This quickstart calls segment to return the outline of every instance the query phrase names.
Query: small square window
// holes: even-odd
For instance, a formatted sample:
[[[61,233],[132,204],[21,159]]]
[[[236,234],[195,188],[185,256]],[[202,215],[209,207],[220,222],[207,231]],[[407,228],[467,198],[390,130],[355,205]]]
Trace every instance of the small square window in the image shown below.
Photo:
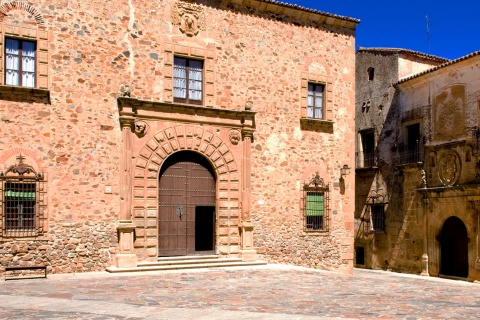
[[[173,87],[174,95],[174,101],[179,103],[196,104],[201,105],[203,101],[203,62],[204,61],[178,57],[174,57],[174,83]]]
[[[309,118],[320,119],[324,119],[324,93],[325,85],[322,84],[308,83],[308,102],[307,115]]]
[[[28,87],[35,88],[36,68],[36,43],[32,41],[21,40],[17,39],[7,38],[5,40],[5,84],[7,85]]]

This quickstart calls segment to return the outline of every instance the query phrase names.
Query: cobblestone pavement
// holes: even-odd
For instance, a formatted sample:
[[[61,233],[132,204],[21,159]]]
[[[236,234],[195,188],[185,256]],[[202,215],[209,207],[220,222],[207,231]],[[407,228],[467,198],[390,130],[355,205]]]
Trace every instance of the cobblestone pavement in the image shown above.
[[[205,271],[138,273],[123,274],[91,273],[68,275],[49,275],[47,279],[25,279],[13,281],[0,281],[0,319],[210,319],[400,319],[480,319],[480,284],[378,271],[356,269],[353,276],[296,267],[277,265],[269,265],[262,267],[223,269],[213,269]]]

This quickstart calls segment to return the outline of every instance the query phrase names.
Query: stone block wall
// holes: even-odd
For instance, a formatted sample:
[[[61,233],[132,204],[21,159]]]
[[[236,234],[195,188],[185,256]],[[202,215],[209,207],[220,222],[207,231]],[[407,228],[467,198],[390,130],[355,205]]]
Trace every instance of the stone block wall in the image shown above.
[[[253,111],[257,112],[252,150],[252,180],[251,215],[254,224],[254,243],[265,260],[348,272],[352,270],[353,246],[354,174],[340,178],[340,169],[345,164],[354,168],[354,103],[355,99],[354,22],[333,25],[323,16],[312,13],[312,18],[298,18],[299,10],[281,5],[266,8],[264,1],[253,1],[249,6],[232,1],[194,2],[206,17],[194,35],[184,34],[174,17],[177,1],[90,1],[74,2],[40,0],[29,4],[39,16],[34,16],[8,0],[3,25],[37,26],[48,32],[48,90],[44,92],[24,90],[18,93],[5,86],[0,89],[0,116],[2,120],[0,150],[1,167],[15,164],[16,150],[35,155],[27,159],[37,170],[48,173],[47,227],[39,239],[1,239],[6,259],[1,264],[9,264],[20,257],[17,247],[34,261],[47,261],[53,272],[64,272],[100,270],[113,261],[111,255],[117,252],[116,227],[120,206],[119,189],[121,137],[117,101],[125,84],[130,87],[132,98],[169,103],[171,52],[207,58],[208,107],[244,111],[246,101],[252,101]],[[304,233],[300,187],[317,172],[329,184],[331,192],[330,232],[324,234]],[[301,126],[303,102],[302,77],[305,73],[328,81],[329,124]],[[139,161],[144,145],[137,145],[132,161]],[[151,246],[141,255],[151,257],[156,241],[150,239]],[[180,123],[196,123],[191,119],[178,119]],[[157,126],[154,135],[166,127]],[[239,171],[243,164],[235,158]],[[146,237],[142,230],[137,236]],[[229,217],[229,223],[238,220]]]

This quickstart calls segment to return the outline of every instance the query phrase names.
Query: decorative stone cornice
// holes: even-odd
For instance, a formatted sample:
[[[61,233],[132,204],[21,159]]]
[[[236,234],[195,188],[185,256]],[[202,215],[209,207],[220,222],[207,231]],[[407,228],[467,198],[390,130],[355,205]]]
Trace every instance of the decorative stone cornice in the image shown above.
[[[129,119],[133,117],[135,121],[140,119],[147,120],[172,120],[184,122],[205,123],[213,123],[221,125],[226,125],[237,128],[255,128],[255,118],[256,112],[244,110],[231,110],[191,105],[172,103],[150,101],[127,97],[117,97],[120,113],[120,121]]]

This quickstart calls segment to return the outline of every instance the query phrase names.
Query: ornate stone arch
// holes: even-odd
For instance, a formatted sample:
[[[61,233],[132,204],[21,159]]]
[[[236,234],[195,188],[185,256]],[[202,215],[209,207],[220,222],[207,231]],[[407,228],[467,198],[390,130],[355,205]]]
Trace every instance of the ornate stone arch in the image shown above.
[[[21,1],[13,0],[15,1],[10,1],[0,5],[0,23],[3,22],[4,18],[7,16],[9,11],[16,10],[22,10],[27,12],[32,15],[36,22],[39,27],[45,27],[45,21],[43,16],[38,9],[25,2]]]
[[[165,160],[175,152],[188,150],[197,152],[206,157],[211,164],[217,176],[217,221],[219,228],[217,244],[218,252],[223,255],[238,254],[240,239],[238,231],[240,210],[239,200],[240,196],[240,178],[238,170],[233,154],[229,149],[226,143],[213,133],[197,125],[180,124],[166,129],[159,132],[144,145],[137,158],[133,170],[133,193],[132,216],[136,229],[136,239],[134,245],[138,256],[145,259],[157,257],[157,229],[158,207],[158,188],[160,168]]]

